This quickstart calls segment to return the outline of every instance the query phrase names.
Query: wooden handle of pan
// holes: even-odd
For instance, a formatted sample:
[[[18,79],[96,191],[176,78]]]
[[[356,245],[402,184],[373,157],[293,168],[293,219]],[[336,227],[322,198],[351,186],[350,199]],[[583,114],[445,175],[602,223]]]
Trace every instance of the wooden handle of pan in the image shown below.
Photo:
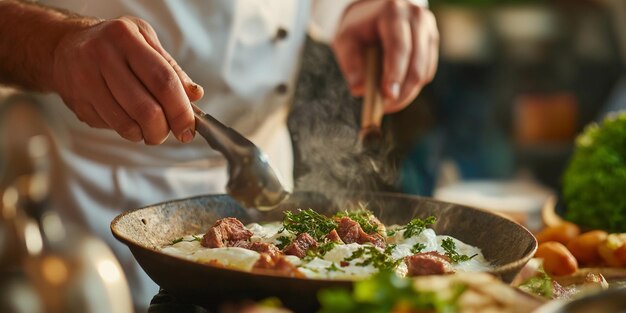
[[[366,52],[365,68],[366,72],[365,93],[363,99],[363,103],[361,119],[361,131],[360,136],[362,137],[367,133],[372,131],[376,132],[380,132],[381,121],[384,113],[383,108],[383,98],[380,91],[381,66],[380,51],[378,47],[370,47]]]

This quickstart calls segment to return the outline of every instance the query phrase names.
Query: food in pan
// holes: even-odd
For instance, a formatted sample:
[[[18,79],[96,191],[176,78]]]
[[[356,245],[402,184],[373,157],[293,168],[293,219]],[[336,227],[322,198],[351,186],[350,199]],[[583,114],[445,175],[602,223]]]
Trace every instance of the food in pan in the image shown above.
[[[283,221],[264,224],[253,223],[245,226],[235,218],[220,219],[203,235],[191,235],[176,239],[169,245],[162,248],[162,252],[202,263],[248,271],[263,272],[289,276],[322,279],[344,279],[351,280],[364,278],[383,270],[393,271],[400,276],[415,276],[472,271],[489,271],[492,267],[485,259],[480,249],[469,245],[449,236],[436,234],[429,226],[437,222],[435,217],[411,220],[407,225],[384,226],[370,211],[362,209],[350,212],[342,212],[328,218],[309,209],[295,212],[286,212]]]

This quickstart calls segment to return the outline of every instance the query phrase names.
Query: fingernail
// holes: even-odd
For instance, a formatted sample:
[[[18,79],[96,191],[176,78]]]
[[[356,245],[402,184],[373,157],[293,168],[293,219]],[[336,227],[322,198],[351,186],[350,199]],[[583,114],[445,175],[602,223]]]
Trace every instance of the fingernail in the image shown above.
[[[181,142],[186,143],[190,142],[194,137],[194,131],[190,129],[187,129],[181,136]]]
[[[392,98],[395,99],[396,99],[399,97],[400,91],[400,84],[396,82],[393,82],[395,83],[390,84],[389,90],[390,90]]]

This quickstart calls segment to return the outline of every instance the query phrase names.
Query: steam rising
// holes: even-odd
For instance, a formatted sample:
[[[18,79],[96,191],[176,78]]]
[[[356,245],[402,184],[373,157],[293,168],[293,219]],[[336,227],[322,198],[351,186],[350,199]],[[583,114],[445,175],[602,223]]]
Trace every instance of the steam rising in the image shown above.
[[[380,146],[362,147],[357,139],[360,122],[361,99],[351,98],[345,82],[329,48],[310,41],[306,45],[292,113],[289,120],[289,126],[293,135],[296,165],[295,172],[295,189],[319,192],[326,195],[343,190],[376,190],[393,191],[396,178],[396,171],[390,158],[393,147],[390,132],[383,130],[384,137]]]

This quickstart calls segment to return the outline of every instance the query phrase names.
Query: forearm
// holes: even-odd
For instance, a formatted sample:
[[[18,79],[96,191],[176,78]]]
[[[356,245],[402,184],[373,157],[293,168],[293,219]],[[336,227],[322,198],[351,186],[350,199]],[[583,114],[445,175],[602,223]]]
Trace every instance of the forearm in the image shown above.
[[[59,42],[65,34],[85,27],[98,22],[97,20],[84,18],[31,3],[14,0],[0,0],[0,84],[12,85],[27,89],[41,91],[54,91],[53,72],[54,52]]]

